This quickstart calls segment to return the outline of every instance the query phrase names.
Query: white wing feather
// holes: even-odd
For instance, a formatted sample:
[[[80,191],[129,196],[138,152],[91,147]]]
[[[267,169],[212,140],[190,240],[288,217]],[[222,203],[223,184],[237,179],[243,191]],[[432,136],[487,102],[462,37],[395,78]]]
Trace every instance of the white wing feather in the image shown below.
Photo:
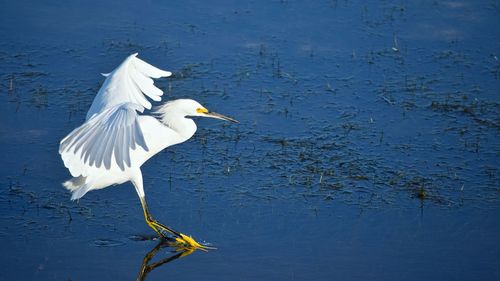
[[[151,109],[151,103],[146,99],[145,95],[155,101],[161,101],[161,97],[164,93],[160,89],[154,86],[152,78],[169,77],[171,72],[161,70],[137,58],[137,52],[126,58],[123,63],[110,73],[105,75],[106,79],[95,98],[87,114],[86,119],[88,120],[93,116],[101,112],[105,109],[123,103],[134,103],[140,106],[140,112],[143,112],[144,108]]]
[[[163,94],[161,90],[154,86],[152,78],[169,77],[171,73],[157,68],[139,59],[137,53],[130,56],[112,72],[106,75],[106,79],[94,100],[87,114],[87,119],[85,123],[74,130],[60,142],[59,152],[65,164],[73,177],[88,176],[103,166],[107,170],[123,171],[128,167],[132,167],[130,152],[140,147],[144,150],[149,151],[138,120],[138,112],[143,112],[144,108],[151,109],[151,103],[146,99],[145,95],[156,101],[160,101]]]
[[[101,168],[103,166],[108,170],[117,166],[120,170],[124,171],[126,167],[132,167],[130,155],[130,151],[135,149],[139,146],[146,151],[149,150],[144,139],[142,130],[139,124],[137,111],[141,108],[132,103],[127,103],[111,107],[96,115],[81,126],[75,129],[61,141],[59,151],[66,166],[74,177],[80,176],[88,176],[89,167]]]

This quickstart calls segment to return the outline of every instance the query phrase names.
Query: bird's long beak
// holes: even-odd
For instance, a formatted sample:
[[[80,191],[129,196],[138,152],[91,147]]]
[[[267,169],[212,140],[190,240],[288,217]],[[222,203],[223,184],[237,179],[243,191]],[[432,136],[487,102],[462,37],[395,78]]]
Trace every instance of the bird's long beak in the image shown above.
[[[219,119],[236,123],[238,123],[240,122],[234,119],[223,115],[218,113],[212,112],[206,112],[205,115],[207,117]]]

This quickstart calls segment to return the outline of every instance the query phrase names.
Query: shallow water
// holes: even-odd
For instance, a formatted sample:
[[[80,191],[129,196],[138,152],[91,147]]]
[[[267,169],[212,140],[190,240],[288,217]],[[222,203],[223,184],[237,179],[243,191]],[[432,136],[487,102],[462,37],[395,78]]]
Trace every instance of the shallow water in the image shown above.
[[[59,184],[70,176],[57,154],[58,141],[84,120],[85,114],[103,79],[98,73],[108,72],[133,52],[152,64],[175,73],[173,77],[155,82],[165,91],[165,100],[184,97],[195,98],[212,110],[237,118],[241,124],[227,124],[212,120],[197,120],[199,130],[192,140],[159,153],[142,168],[150,210],[159,220],[218,248],[207,253],[199,251],[176,259],[174,249],[166,247],[157,251],[150,262],[163,262],[144,277],[148,280],[367,280],[500,280],[500,207],[499,142],[500,34],[498,29],[500,6],[496,1],[381,1],[366,4],[355,1],[254,1],[246,3],[224,1],[208,4],[187,1],[169,4],[159,1],[113,3],[109,2],[5,1],[0,4],[0,148],[0,237],[2,244],[0,280],[136,280],[145,257],[159,242],[144,222],[139,201],[130,183],[89,193],[78,202],[71,202],[69,193]]]

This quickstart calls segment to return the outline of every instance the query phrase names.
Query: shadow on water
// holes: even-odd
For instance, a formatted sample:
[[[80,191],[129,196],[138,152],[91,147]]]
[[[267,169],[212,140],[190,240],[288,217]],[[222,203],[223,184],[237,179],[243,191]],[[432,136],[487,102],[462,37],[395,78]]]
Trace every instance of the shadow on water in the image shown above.
[[[173,261],[177,259],[185,257],[191,254],[195,251],[194,249],[182,248],[177,248],[173,246],[171,242],[167,240],[161,239],[155,247],[154,247],[144,256],[139,273],[136,280],[141,281],[146,280],[147,275],[152,271],[157,268]],[[160,252],[162,252],[162,250],[172,254],[168,257],[155,262],[150,261]]]

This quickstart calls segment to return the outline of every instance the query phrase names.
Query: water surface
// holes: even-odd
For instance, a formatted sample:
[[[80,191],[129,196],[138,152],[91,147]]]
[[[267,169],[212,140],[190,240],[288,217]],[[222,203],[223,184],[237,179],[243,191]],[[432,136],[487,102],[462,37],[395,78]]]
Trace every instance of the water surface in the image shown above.
[[[159,244],[143,220],[140,204],[131,183],[91,192],[78,202],[70,202],[70,194],[59,184],[70,176],[57,154],[58,141],[84,121],[85,114],[103,80],[99,73],[109,72],[131,53],[138,52],[142,59],[174,73],[173,77],[156,81],[165,93],[165,100],[191,96],[210,109],[239,119],[238,125],[211,120],[197,120],[199,130],[191,140],[163,151],[143,166],[144,182],[150,209],[157,219],[214,246],[219,250],[195,253],[176,259],[174,248],[160,248],[150,261],[163,263],[147,274],[147,280],[443,280],[495,280],[500,278],[500,223],[499,137],[500,35],[498,29],[500,6],[496,1],[380,1],[369,3],[354,1],[268,1],[197,3],[136,2],[74,1],[65,4],[54,1],[3,1],[0,5],[0,165],[0,237],[2,245],[0,280],[134,280],[139,275],[145,256]]]

